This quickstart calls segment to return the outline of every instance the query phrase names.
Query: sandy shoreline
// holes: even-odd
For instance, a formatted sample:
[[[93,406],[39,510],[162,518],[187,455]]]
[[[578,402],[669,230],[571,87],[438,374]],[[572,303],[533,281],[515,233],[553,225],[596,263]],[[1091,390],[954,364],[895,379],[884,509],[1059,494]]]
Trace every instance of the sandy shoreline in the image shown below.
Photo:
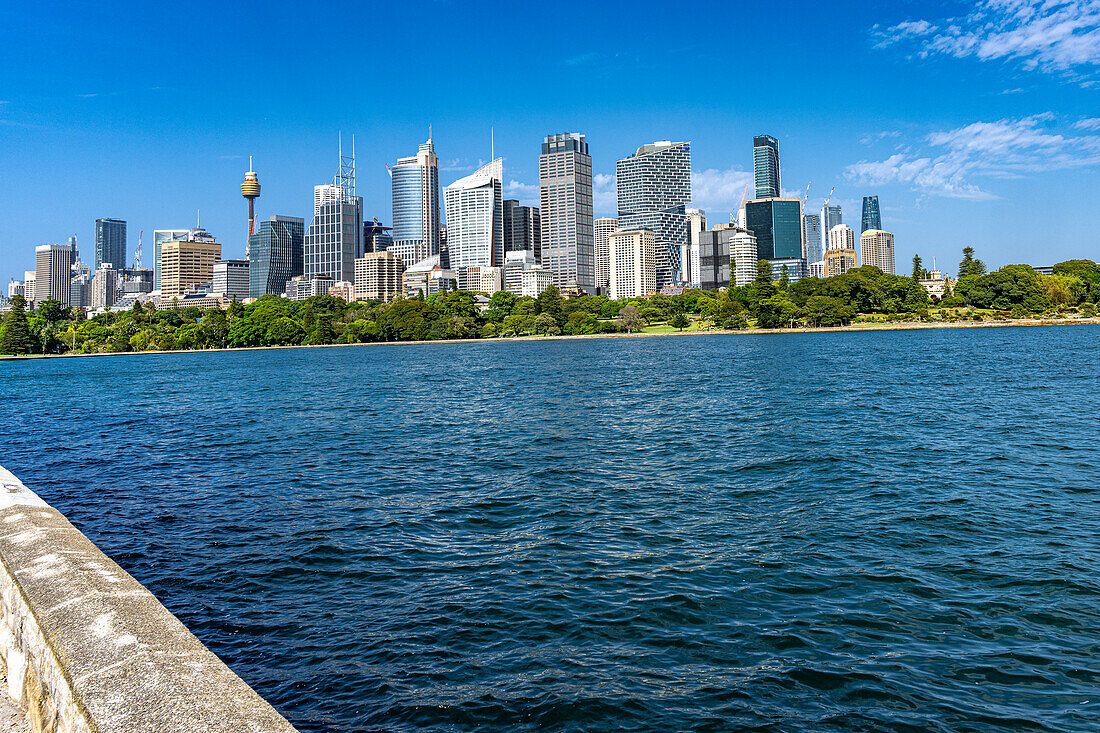
[[[531,341],[624,338],[676,337],[728,335],[732,336],[783,335],[841,332],[883,331],[1046,326],[1099,325],[1100,318],[1086,319],[1009,319],[1002,321],[962,322],[908,322],[791,329],[702,330],[660,333],[632,333],[512,337],[502,338],[454,339],[407,341],[389,341],[343,344],[270,346],[160,351],[20,355],[0,355],[0,361],[97,357],[154,356],[162,355],[326,348],[371,347],[394,345],[406,346],[475,343],[505,343]]]

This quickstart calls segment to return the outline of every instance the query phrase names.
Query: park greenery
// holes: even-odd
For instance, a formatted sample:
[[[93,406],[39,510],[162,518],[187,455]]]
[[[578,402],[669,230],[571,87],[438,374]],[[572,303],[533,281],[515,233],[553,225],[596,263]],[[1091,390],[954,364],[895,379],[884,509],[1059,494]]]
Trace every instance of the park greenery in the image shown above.
[[[967,247],[954,289],[946,292],[941,303],[932,302],[918,280],[928,274],[915,257],[912,276],[895,276],[866,265],[828,279],[806,278],[790,283],[785,275],[773,282],[769,263],[761,262],[752,284],[715,291],[688,289],[681,294],[614,300],[601,295],[566,298],[553,286],[534,299],[499,291],[480,304],[475,293],[460,291],[398,299],[392,302],[348,302],[324,294],[299,302],[269,295],[248,304],[232,303],[226,309],[160,308],[136,302],[130,310],[97,314],[88,318],[56,301],[46,301],[27,312],[22,296],[14,297],[0,327],[0,354],[51,354],[177,350],[429,340],[679,331],[765,329],[836,326],[867,321],[975,320],[1073,312],[1092,317],[1100,300],[1100,265],[1085,259],[1056,264],[1051,275],[1040,275],[1027,265],[1009,265],[990,273]]]

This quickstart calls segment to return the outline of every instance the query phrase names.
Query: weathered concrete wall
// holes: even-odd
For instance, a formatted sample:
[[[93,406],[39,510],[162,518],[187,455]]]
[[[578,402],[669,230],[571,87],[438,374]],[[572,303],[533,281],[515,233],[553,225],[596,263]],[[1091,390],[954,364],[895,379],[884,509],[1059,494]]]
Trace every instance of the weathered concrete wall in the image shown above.
[[[153,595],[99,550],[65,518],[28,489],[9,472],[0,467],[0,669],[7,693],[26,711],[32,732],[41,733],[74,733],[238,731],[243,733],[292,732],[293,727],[187,630]]]

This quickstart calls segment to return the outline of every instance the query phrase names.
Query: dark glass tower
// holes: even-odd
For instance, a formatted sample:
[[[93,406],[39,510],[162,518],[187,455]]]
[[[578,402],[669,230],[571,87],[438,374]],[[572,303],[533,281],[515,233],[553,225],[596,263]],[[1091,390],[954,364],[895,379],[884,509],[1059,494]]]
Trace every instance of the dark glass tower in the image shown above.
[[[759,199],[770,198],[776,198],[780,196],[780,172],[778,146],[778,142],[775,138],[768,135],[754,136],[754,166],[755,198]]]
[[[745,207],[747,229],[751,230],[757,239],[758,259],[763,260],[802,258],[802,248],[801,201],[797,199],[765,199],[746,202]]]
[[[870,230],[881,230],[882,228],[878,196],[867,196],[863,198],[862,212],[861,233]]]
[[[541,262],[541,225],[540,212],[537,207],[523,206],[516,200],[503,200],[504,222],[504,238],[505,252],[520,251],[531,251],[537,262]]]
[[[121,269],[126,266],[126,246],[127,224],[124,220],[105,218],[96,220],[94,258],[93,272],[98,271],[102,263],[110,263],[117,269]]]
[[[258,232],[249,237],[249,297],[256,298],[269,294],[280,294],[285,291],[287,282],[293,277],[303,274],[304,230],[304,220],[296,217],[273,216],[268,220],[259,222]]]

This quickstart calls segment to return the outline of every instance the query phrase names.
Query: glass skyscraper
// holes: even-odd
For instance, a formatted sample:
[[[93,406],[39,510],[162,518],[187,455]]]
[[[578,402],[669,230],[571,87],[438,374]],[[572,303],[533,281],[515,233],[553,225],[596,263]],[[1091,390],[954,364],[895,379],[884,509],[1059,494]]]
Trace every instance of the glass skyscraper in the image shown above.
[[[760,260],[789,259],[799,259],[803,258],[802,241],[801,200],[796,198],[769,198],[769,199],[747,201],[745,205],[745,214],[746,228],[752,232],[757,242],[757,255]]]
[[[541,221],[539,208],[520,205],[519,200],[503,200],[505,252],[522,251],[530,251],[534,256],[536,262],[541,262]]]
[[[690,142],[659,141],[639,147],[634,155],[618,161],[616,167],[617,179],[618,225],[620,231],[647,229],[655,234],[656,286],[658,290],[666,285],[676,283],[682,276],[681,251],[688,242],[688,220],[686,208],[691,199],[691,175]]]
[[[554,283],[558,288],[579,289],[595,295],[595,261],[593,219],[592,165],[586,137],[578,132],[547,135],[542,143],[539,161],[539,179],[542,239],[539,263],[552,274]]]
[[[269,294],[283,294],[288,280],[303,273],[304,219],[276,215],[265,221],[260,221],[257,233],[249,236],[249,297],[256,298]]]
[[[354,260],[364,255],[363,203],[361,198],[355,194],[355,163],[354,148],[351,156],[345,156],[341,149],[338,171],[331,184],[314,186],[314,216],[304,236],[303,274],[311,281],[318,278],[330,278],[335,282],[354,282]]]
[[[115,268],[120,270],[126,266],[126,252],[127,222],[123,220],[110,218],[102,218],[95,221],[95,242],[93,271],[98,271],[103,263],[111,263]]]
[[[433,142],[430,136],[426,143],[420,145],[417,155],[401,158],[392,169],[393,241],[389,249],[408,266],[440,252],[440,195],[438,159],[434,152]]]
[[[755,198],[760,199],[781,197],[779,154],[777,138],[767,135],[754,136],[754,168]]]
[[[824,205],[821,210],[821,217],[822,241],[823,251],[828,250],[828,236],[833,227],[843,224],[842,209],[840,205]]]
[[[862,212],[861,233],[870,230],[881,230],[882,228],[878,196],[863,196]]]

